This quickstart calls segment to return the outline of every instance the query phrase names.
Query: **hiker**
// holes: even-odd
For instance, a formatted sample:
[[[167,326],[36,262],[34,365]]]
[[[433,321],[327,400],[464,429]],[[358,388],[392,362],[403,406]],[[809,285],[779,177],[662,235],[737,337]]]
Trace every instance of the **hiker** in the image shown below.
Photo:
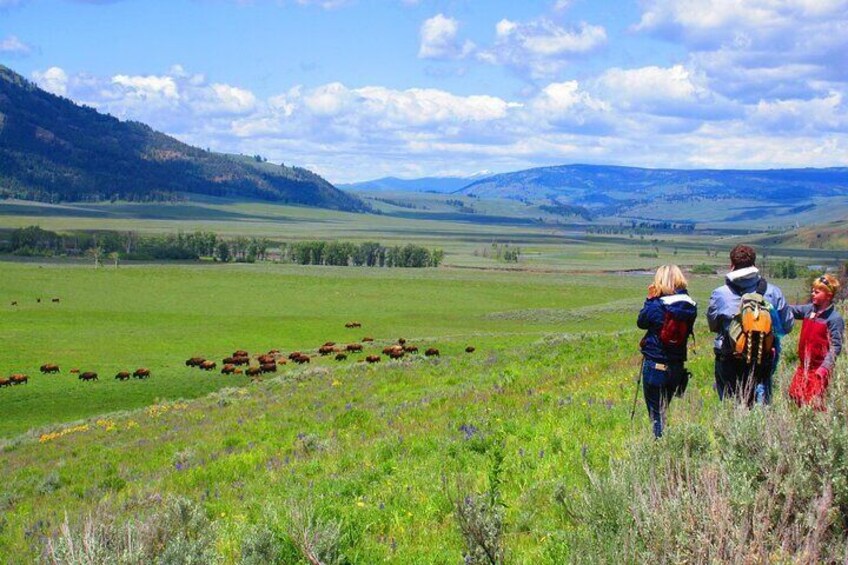
[[[637,320],[637,327],[647,330],[640,343],[643,359],[641,369],[641,376],[644,395],[655,438],[662,437],[667,408],[673,396],[682,396],[688,383],[688,371],[684,368],[687,357],[687,342],[697,315],[697,305],[687,294],[687,281],[677,265],[662,265],[656,272],[653,283],[648,287],[648,294]]]
[[[791,306],[794,319],[803,319],[798,345],[798,365],[789,388],[789,397],[799,405],[809,405],[820,412],[825,410],[825,397],[836,359],[841,352],[844,336],[844,321],[834,307],[833,300],[840,287],[839,281],[829,273],[814,280],[812,287],[810,304]]]
[[[727,274],[725,284],[714,290],[710,298],[707,314],[708,324],[711,331],[716,333],[714,344],[715,362],[715,384],[719,399],[741,397],[749,407],[755,402],[759,404],[769,404],[771,399],[772,379],[780,354],[780,338],[791,331],[794,318],[780,288],[767,282],[760,274],[756,266],[756,252],[748,245],[738,245],[730,251],[731,271]],[[757,299],[768,312],[770,323],[769,334],[760,338],[758,351],[751,352],[752,343],[747,343],[748,351],[739,351],[747,344],[738,339],[741,331],[739,320],[743,294],[756,303]]]

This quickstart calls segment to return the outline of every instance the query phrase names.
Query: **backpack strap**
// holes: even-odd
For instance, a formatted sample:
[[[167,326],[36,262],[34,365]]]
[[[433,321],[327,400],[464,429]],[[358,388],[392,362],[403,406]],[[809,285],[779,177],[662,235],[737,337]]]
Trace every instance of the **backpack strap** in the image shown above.
[[[768,284],[765,278],[761,277],[757,283],[756,292],[764,296],[767,290]]]

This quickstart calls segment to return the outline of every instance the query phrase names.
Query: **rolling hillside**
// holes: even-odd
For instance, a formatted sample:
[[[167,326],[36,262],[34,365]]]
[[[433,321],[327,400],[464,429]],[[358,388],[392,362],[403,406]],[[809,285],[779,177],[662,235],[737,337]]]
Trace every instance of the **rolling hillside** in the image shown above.
[[[94,201],[116,199],[139,201],[171,200],[181,192],[234,198],[255,199],[352,211],[365,210],[360,200],[339,190],[317,174],[302,168],[273,165],[255,158],[215,153],[190,146],[138,122],[124,122],[44,91],[0,64],[0,196],[44,201]]]

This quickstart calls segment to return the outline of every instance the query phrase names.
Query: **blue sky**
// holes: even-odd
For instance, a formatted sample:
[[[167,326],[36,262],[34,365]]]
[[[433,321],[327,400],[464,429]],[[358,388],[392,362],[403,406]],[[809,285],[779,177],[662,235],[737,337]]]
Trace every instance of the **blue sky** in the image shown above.
[[[510,0],[0,0],[0,61],[46,89],[124,119],[139,120],[191,144],[219,151],[262,155],[272,161],[312,168],[335,183],[393,175],[403,177],[461,175],[569,163],[592,163],[685,168],[747,168],[848,166],[848,0]]]

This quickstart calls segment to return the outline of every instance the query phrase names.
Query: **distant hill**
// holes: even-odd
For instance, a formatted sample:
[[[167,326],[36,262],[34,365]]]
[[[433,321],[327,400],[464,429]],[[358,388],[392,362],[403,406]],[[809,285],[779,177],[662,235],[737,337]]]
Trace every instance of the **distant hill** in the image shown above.
[[[355,192],[419,192],[452,193],[487,175],[476,175],[468,177],[426,177],[414,179],[403,179],[395,177],[386,177],[373,180],[354,183],[337,185],[339,189]]]
[[[652,169],[578,164],[538,168],[496,175],[475,181],[460,189],[455,193],[487,198],[504,198],[535,201],[546,200],[585,207],[598,215],[626,215],[663,217],[663,204],[680,209],[696,209],[706,203],[708,207],[715,208],[714,201],[735,201],[746,205],[727,205],[724,210],[726,221],[740,221],[765,215],[791,217],[819,206],[829,198],[848,198],[848,168],[749,170],[694,170]]]
[[[118,199],[136,201],[167,200],[182,192],[233,198],[258,199],[352,211],[364,210],[365,206],[359,199],[339,190],[317,174],[302,168],[272,165],[257,158],[214,153],[190,146],[138,122],[122,121],[42,90],[8,68],[0,65],[0,196],[55,202]]]

